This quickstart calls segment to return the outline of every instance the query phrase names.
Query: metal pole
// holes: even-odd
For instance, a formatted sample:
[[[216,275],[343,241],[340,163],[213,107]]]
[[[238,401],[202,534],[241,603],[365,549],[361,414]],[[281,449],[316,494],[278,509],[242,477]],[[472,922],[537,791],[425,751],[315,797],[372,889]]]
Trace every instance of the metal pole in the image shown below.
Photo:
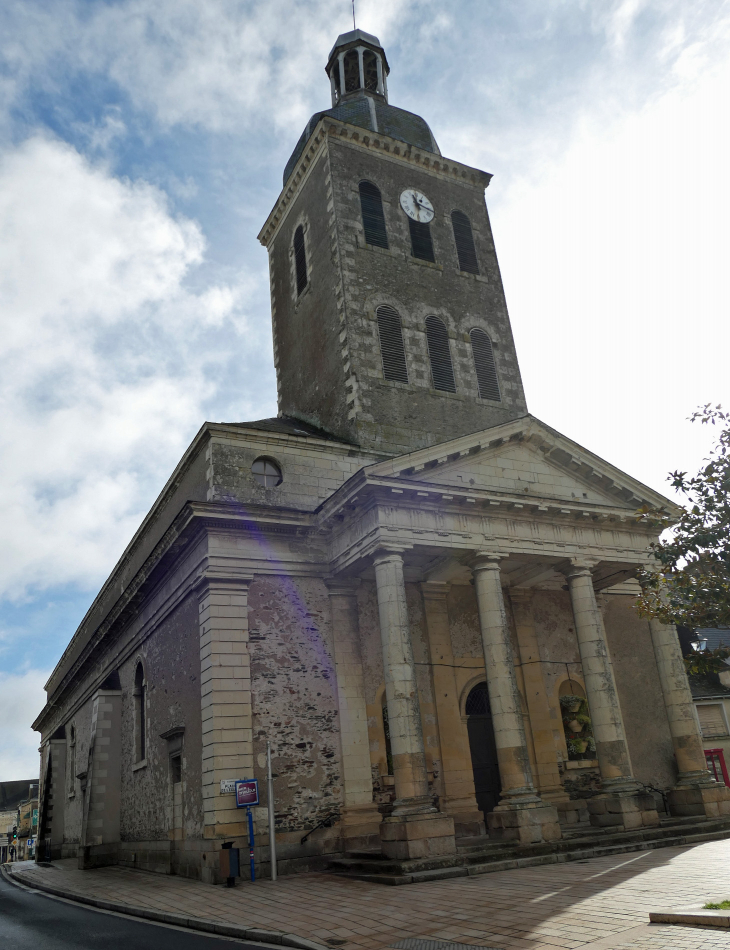
[[[268,810],[269,837],[271,872],[271,881],[277,881],[277,861],[276,852],[275,829],[274,794],[271,760],[271,744],[267,740],[267,788]]]
[[[254,837],[253,820],[251,808],[247,807],[249,842],[250,866],[251,883],[255,882],[255,871],[254,848]]]

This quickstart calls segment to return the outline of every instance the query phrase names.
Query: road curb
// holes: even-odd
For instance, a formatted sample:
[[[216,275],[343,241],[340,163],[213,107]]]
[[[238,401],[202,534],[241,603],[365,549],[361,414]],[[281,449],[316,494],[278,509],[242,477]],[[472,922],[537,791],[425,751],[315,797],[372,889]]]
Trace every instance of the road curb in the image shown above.
[[[730,917],[727,912],[707,910],[697,911],[675,912],[650,912],[649,917],[651,923],[675,924],[730,929]]]
[[[7,881],[13,884],[18,884],[81,904],[141,919],[182,927],[196,931],[292,948],[296,950],[330,950],[332,949],[297,935],[257,928],[248,928],[205,919],[158,911],[103,899],[88,897],[67,889],[28,878],[21,872],[16,873],[4,866],[0,866],[0,872]]]

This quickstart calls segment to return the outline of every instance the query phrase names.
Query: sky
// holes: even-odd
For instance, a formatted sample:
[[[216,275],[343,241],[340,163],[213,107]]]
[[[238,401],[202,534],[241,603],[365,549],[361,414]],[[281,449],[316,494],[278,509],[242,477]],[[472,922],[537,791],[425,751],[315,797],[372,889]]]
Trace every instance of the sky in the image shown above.
[[[43,685],[98,590],[203,421],[240,421],[276,415],[266,253],[255,238],[280,192],[283,167],[310,115],[330,104],[324,64],[338,33],[351,29],[351,0],[5,0],[0,6],[0,591],[0,781],[38,775],[38,737],[29,727],[44,703]],[[668,492],[667,472],[698,469],[713,433],[686,420],[698,405],[730,402],[728,318],[730,230],[730,0],[401,0],[357,0],[358,26],[380,37],[389,58],[389,101],[426,117],[444,155],[493,173],[487,196],[530,412],[658,491]]]

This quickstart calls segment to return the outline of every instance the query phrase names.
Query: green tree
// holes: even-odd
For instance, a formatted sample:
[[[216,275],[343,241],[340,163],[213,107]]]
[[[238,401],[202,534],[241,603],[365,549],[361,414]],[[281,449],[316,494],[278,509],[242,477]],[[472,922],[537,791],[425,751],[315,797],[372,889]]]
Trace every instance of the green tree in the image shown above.
[[[678,519],[671,518],[666,511],[644,507],[636,513],[639,521],[660,529],[670,529],[664,537],[651,545],[652,553],[657,563],[655,569],[643,571],[639,577],[642,590],[637,606],[642,616],[695,629],[730,626],[730,479],[730,414],[708,404],[693,414],[690,420],[719,427],[718,437],[698,474],[690,478],[686,472],[675,471],[668,476],[668,481],[686,499]],[[730,656],[730,651],[721,649],[687,658],[689,672],[707,672],[728,667],[721,661]]]

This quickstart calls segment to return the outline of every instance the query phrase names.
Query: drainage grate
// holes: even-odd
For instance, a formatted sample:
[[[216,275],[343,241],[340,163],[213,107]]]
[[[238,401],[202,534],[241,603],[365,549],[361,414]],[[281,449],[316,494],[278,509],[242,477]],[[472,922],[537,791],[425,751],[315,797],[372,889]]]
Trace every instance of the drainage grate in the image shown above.
[[[395,950],[499,950],[499,948],[479,946],[425,938],[411,937],[413,938],[406,938],[390,946]]]

